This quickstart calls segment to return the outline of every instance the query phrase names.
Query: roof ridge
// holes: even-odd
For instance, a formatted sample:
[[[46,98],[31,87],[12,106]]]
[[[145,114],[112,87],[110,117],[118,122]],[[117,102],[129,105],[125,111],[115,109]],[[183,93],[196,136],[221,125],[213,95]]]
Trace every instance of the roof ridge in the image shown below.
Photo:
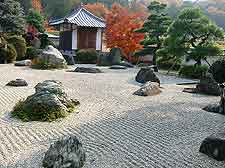
[[[100,20],[101,21],[105,22],[105,20],[95,15],[83,7],[81,8],[83,9],[88,13],[94,17]]]

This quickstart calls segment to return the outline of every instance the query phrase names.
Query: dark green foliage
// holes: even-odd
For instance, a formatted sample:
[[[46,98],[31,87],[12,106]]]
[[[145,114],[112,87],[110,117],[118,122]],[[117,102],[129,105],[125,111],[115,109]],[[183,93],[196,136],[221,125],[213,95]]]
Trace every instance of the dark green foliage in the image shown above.
[[[203,77],[208,71],[208,66],[204,65],[184,65],[184,67],[183,65],[179,71],[179,75],[185,77],[199,79]]]
[[[35,107],[29,108],[24,105],[24,100],[22,100],[18,102],[13,109],[12,113],[12,117],[18,118],[25,122],[32,121],[50,121],[48,122],[54,121],[59,118],[64,118],[70,113],[74,112],[76,106],[73,104],[68,105],[68,107],[69,111],[67,112],[63,110],[59,107],[51,108],[46,108],[46,105],[43,105],[37,104],[37,107]]]
[[[37,57],[39,53],[38,51],[35,47],[29,46],[31,47],[27,47],[26,58],[27,59],[33,59]]]
[[[165,48],[161,49],[178,59],[185,56],[189,59],[193,59],[197,62],[195,63],[200,65],[202,60],[206,60],[207,56],[213,56],[220,55],[221,51],[216,44],[215,41],[224,39],[224,34],[223,30],[216,25],[205,16],[199,8],[185,8],[179,15],[175,21],[170,25],[168,32],[168,36],[165,40],[164,44]]]
[[[15,48],[17,53],[17,58],[15,59],[20,60],[21,60],[25,59],[26,51],[26,42],[24,38],[23,37],[14,35],[15,36],[12,36],[7,39],[8,43],[12,44],[12,46],[13,44]]]
[[[171,23],[171,18],[165,13],[166,5],[164,4],[162,4],[156,1],[152,1],[148,7],[150,14],[150,15],[146,21],[145,22],[142,28],[136,31],[136,32],[145,33],[145,38],[141,43],[143,46],[144,44],[144,49],[145,51],[147,47],[147,50],[151,53],[153,53],[153,65],[156,65],[156,59],[157,61],[156,54],[157,50],[161,48],[162,46],[163,40],[166,35],[167,31],[168,28]],[[142,53],[138,53],[135,55],[142,54],[142,56],[145,52],[144,50]]]
[[[212,64],[209,70],[210,74],[211,72],[216,82],[221,84],[225,82],[225,59],[221,59],[217,61]]]
[[[53,42],[52,42],[48,39],[48,35],[43,33],[44,34],[39,35],[39,38],[41,42],[41,46],[40,47],[41,49],[45,49],[48,45],[51,45],[55,47]]]
[[[1,60],[5,62],[6,61],[7,63],[11,63],[16,60],[17,54],[15,47],[11,44],[6,43],[6,47],[4,46],[5,47],[0,47],[0,60]]]
[[[35,27],[39,32],[43,33],[44,31],[44,18],[41,14],[41,13],[32,9],[30,9],[28,15],[27,14],[26,19],[27,23]]]
[[[14,0],[3,0],[5,1],[0,1],[0,24],[3,31],[4,32],[11,32],[20,34],[24,32],[25,28],[25,22],[23,10],[20,5],[20,3]]]
[[[169,70],[171,70],[169,69],[177,71],[181,68],[181,64],[180,61],[178,61],[176,62],[173,58],[169,59],[171,58],[167,58],[159,57],[157,60],[157,64],[160,69]]]
[[[97,53],[95,49],[82,49],[80,50],[76,53],[75,62],[78,63],[90,64],[94,64],[96,63],[98,54]]]

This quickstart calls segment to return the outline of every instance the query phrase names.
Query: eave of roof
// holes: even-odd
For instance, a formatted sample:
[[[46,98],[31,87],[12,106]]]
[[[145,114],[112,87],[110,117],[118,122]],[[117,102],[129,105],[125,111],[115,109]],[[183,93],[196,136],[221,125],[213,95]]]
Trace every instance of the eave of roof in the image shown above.
[[[104,20],[96,16],[84,8],[82,7],[73,11],[72,13],[65,17],[61,19],[50,21],[49,25],[54,26],[64,23],[69,23],[74,24],[78,26],[85,27],[90,27],[105,28],[106,26],[106,24]]]

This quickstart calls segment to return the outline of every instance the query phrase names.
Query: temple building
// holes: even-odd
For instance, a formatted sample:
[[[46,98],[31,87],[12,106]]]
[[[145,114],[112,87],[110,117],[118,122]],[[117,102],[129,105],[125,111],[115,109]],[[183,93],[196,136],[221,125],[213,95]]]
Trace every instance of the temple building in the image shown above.
[[[61,19],[50,21],[50,26],[54,26],[55,27],[60,31],[59,48],[64,54],[69,52],[72,53],[79,49],[84,49],[93,48],[97,50],[97,51],[101,51],[102,50],[102,46],[103,32],[106,26],[106,24],[104,20],[96,16],[87,10],[81,5],[80,7],[74,10],[68,15],[65,17]]]

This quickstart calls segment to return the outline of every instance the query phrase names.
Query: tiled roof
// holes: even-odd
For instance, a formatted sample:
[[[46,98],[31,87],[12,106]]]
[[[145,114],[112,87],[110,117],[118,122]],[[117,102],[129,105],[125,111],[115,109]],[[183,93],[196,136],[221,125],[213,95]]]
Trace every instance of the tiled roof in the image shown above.
[[[70,23],[74,24],[78,26],[86,27],[90,27],[105,28],[106,26],[106,24],[104,20],[96,16],[84,8],[82,7],[80,7],[72,12],[67,16],[61,19],[50,21],[50,25],[52,26],[57,25],[64,23]]]

